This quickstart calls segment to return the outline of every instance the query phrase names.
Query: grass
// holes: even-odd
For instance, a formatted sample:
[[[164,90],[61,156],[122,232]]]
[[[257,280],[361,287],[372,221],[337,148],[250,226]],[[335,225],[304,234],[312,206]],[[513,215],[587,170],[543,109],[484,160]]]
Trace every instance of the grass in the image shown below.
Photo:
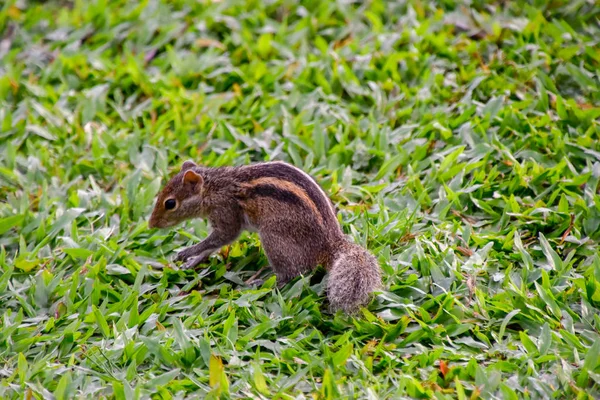
[[[8,398],[266,398],[434,398],[439,399],[600,398],[600,98],[599,5],[581,0],[486,2],[411,0],[392,2],[296,1],[61,1],[5,0],[0,6],[0,398]],[[312,173],[332,196],[346,232],[377,255],[383,269],[386,288],[357,319],[327,313],[320,270],[277,291],[273,278],[257,289],[243,283],[267,262],[257,237],[248,233],[197,271],[181,271],[171,262],[175,250],[204,238],[209,228],[204,221],[193,221],[171,231],[149,230],[146,222],[158,189],[186,158],[211,166],[238,165],[261,160],[284,159]]]

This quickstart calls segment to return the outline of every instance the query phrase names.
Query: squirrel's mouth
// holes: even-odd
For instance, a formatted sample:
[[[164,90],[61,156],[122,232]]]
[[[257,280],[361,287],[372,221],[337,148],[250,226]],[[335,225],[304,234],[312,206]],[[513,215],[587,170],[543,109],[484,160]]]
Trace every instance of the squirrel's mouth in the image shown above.
[[[160,223],[161,222],[156,220],[152,218],[151,218],[148,223],[148,227],[152,229],[153,228],[162,228],[166,227],[165,225]]]
[[[176,222],[170,222],[158,220],[151,218],[150,219],[148,223],[148,227],[152,229],[153,228],[157,228],[162,229],[171,227],[177,224]]]

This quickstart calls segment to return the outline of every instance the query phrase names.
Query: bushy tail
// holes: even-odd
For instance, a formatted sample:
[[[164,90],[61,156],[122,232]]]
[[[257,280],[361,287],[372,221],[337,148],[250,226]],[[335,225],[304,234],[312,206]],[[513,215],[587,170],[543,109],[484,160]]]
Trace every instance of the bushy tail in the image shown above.
[[[381,273],[380,268],[375,257],[365,249],[353,243],[344,241],[341,245],[329,270],[327,285],[327,295],[333,311],[341,310],[349,314],[355,313],[360,307],[365,305],[370,301],[371,293],[381,287]]]

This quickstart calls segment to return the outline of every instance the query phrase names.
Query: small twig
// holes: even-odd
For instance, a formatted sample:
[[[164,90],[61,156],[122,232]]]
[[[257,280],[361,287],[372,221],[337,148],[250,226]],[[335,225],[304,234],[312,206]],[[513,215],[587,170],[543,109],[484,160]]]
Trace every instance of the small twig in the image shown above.
[[[464,221],[471,225],[475,224],[477,221],[477,220],[460,212],[455,210],[451,210],[452,214],[460,218]]]
[[[570,214],[570,222],[568,227],[564,233],[563,234],[561,238],[560,244],[562,245],[572,230],[574,226],[574,214]]]
[[[468,247],[458,246],[456,248],[462,255],[470,257],[471,256],[474,254],[472,250],[471,251]]]

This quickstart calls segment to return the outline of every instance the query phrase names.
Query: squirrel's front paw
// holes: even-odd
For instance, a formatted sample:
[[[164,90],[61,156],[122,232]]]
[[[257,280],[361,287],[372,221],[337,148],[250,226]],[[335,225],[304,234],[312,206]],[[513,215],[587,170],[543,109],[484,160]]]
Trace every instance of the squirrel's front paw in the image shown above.
[[[193,269],[203,262],[204,258],[199,256],[192,256],[183,264],[181,265],[181,269]]]
[[[187,249],[178,253],[176,257],[175,256],[175,261],[179,262],[183,262],[195,256],[195,255],[192,251],[188,251],[191,249]]]
[[[180,268],[185,269],[192,269],[194,268],[207,259],[207,257],[201,253],[202,254],[198,254],[193,248],[188,248],[178,253],[175,259],[175,261],[183,262]]]

